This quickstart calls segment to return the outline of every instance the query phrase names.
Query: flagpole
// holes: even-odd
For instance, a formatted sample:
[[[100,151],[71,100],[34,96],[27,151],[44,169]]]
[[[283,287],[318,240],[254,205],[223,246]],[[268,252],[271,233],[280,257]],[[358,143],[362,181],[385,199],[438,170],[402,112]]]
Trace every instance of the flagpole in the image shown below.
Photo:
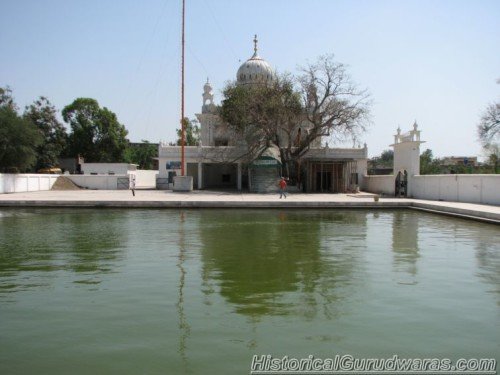
[[[184,80],[185,70],[184,72],[185,66],[184,62],[185,46],[185,0],[182,0],[182,40],[181,44],[182,46],[181,69],[181,176],[185,176],[185,132],[184,109],[185,111],[184,104]]]

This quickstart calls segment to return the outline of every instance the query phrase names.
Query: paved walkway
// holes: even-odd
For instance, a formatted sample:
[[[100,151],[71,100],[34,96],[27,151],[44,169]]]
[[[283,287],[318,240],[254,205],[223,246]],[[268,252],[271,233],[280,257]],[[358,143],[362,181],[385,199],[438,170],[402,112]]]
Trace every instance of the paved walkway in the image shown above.
[[[46,191],[6,194],[0,194],[0,206],[31,207],[96,207],[193,208],[408,208],[417,209],[492,222],[500,224],[500,207],[467,203],[433,201],[398,198],[382,198],[377,202],[373,200],[373,195],[368,193],[352,194],[289,194],[287,199],[279,199],[279,194],[256,194],[232,192],[196,191],[189,193],[182,193],[169,191],[147,190],[137,190],[134,198],[129,190],[73,190],[69,191]]]

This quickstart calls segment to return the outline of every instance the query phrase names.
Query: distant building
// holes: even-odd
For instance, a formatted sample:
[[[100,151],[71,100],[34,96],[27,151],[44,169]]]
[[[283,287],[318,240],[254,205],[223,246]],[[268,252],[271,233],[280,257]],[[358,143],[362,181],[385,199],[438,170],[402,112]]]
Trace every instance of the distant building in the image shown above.
[[[441,159],[441,164],[444,166],[474,166],[472,167],[478,166],[478,161],[476,156],[446,156]]]

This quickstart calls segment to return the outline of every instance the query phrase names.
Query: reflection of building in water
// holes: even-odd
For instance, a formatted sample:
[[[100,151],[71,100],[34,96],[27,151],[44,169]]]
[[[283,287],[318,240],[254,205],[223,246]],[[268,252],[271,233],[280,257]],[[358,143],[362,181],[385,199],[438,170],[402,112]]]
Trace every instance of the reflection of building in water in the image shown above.
[[[123,243],[128,242],[128,233],[123,230],[122,213],[90,210],[82,212],[59,211],[55,213],[44,212],[42,217],[42,213],[20,213],[3,219],[0,229],[0,278],[7,274],[13,276],[26,271],[30,272],[30,278],[25,279],[17,277],[16,285],[9,284],[11,293],[16,288],[34,288],[50,285],[51,277],[44,277],[39,279],[35,275],[37,271],[50,272],[61,271],[73,271],[79,279],[74,282],[84,285],[89,285],[93,288],[101,282],[100,275],[106,273],[112,272],[121,258],[123,251]],[[26,279],[26,285],[20,281]],[[3,286],[0,282],[0,294]]]
[[[482,225],[484,230],[491,229],[490,235],[485,235],[484,231],[475,230],[471,230],[476,238],[476,257],[479,269],[477,276],[483,281],[489,284],[490,288],[489,292],[494,293],[497,298],[497,303],[500,307],[500,253],[499,249],[500,239],[500,235],[497,228],[493,225],[489,225],[474,223],[476,225]]]
[[[412,276],[416,276],[418,271],[417,266],[417,262],[420,257],[418,243],[419,214],[414,212],[404,211],[395,211],[393,214],[392,237],[393,262],[395,270],[398,271],[405,272]]]
[[[187,340],[190,334],[190,326],[187,320],[184,307],[184,291],[186,276],[186,267],[185,269],[186,254],[185,221],[184,212],[180,212],[179,231],[179,249],[177,267],[179,271],[178,299],[176,305],[179,321],[178,323],[180,332],[179,337],[179,346],[178,350],[184,367],[184,372],[187,372],[188,361],[187,354]]]
[[[497,297],[497,304],[500,305],[500,254],[498,250],[498,241],[496,244],[490,243],[480,243],[477,247],[476,252],[476,256],[480,270],[477,274],[483,281],[489,284],[491,288],[490,292],[495,293]]]
[[[360,221],[356,218],[364,215],[354,214],[299,212],[233,212],[229,217],[219,211],[214,219],[213,214],[201,216],[201,231],[204,290],[208,298],[213,291],[219,289],[222,297],[235,306],[237,312],[255,318],[265,315],[297,315],[310,318],[321,312],[330,317],[336,315],[336,303],[343,295],[342,288],[352,282],[352,274],[358,260],[345,229],[350,225],[357,228],[350,234],[359,240]],[[332,241],[326,244],[321,238],[325,235]],[[340,241],[334,242],[335,236]]]

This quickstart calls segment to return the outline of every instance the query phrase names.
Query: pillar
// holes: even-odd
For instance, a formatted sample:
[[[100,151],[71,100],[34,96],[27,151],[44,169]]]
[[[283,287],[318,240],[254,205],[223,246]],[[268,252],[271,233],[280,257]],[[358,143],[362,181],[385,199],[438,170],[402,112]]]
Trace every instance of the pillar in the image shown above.
[[[237,164],[237,187],[238,191],[241,191],[242,189],[242,166],[240,162],[238,163]]]
[[[200,161],[198,164],[198,184],[197,188],[200,190],[203,189],[203,185],[202,180],[203,176],[202,169],[202,164]]]

